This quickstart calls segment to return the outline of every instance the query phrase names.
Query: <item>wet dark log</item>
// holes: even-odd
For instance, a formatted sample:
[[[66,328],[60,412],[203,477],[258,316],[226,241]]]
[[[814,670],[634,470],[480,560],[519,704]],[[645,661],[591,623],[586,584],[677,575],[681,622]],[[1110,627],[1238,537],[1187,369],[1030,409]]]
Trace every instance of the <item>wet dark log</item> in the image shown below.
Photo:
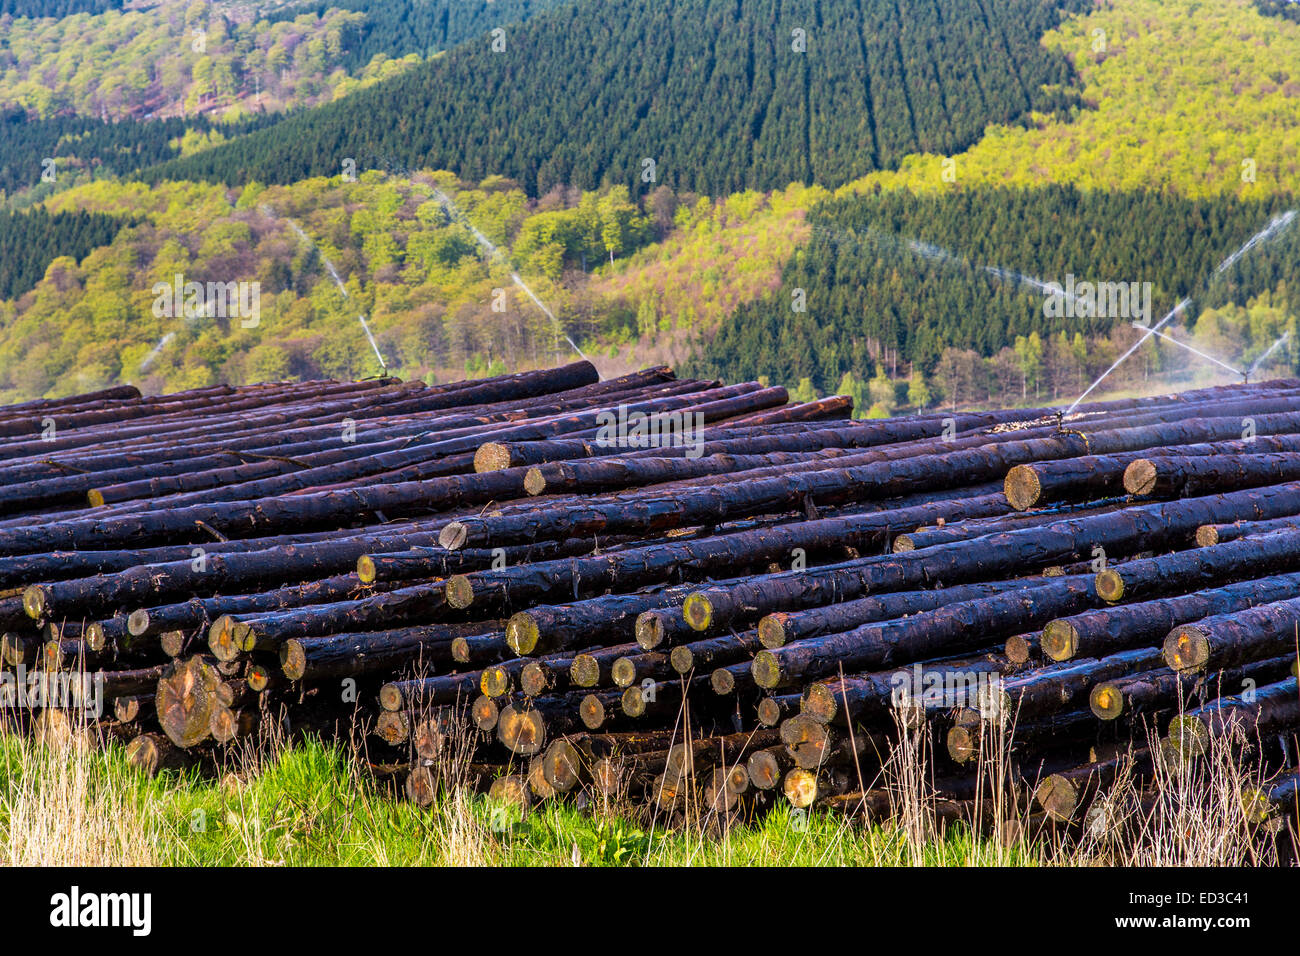
[[[1208,752],[1214,740],[1227,738],[1240,733],[1248,746],[1276,733],[1300,727],[1300,692],[1296,677],[1255,689],[1249,697],[1224,697],[1188,712],[1170,724],[1169,739],[1173,741],[1179,755],[1186,759],[1202,756]]]
[[[1173,546],[1186,542],[1208,514],[1252,514],[1266,516],[1293,512],[1300,503],[1300,486],[1294,483],[1215,496],[1134,507],[1123,511],[1060,521],[1046,526],[1003,532],[953,544],[759,578],[728,588],[690,596],[683,606],[684,612],[701,629],[746,609],[760,613],[820,606],[884,591],[922,588],[937,580],[952,585],[965,580],[987,580],[998,575],[1030,573],[1048,563],[1079,560],[1098,547],[1113,550]]]
[[[1101,656],[1134,647],[1159,643],[1176,626],[1203,618],[1244,609],[1259,604],[1300,596],[1300,573],[1259,578],[1185,595],[1099,609],[1049,622],[1042,632],[1041,647],[1044,654],[1052,660],[1063,661],[1080,656]]]
[[[668,657],[671,666],[677,673],[685,675],[696,669],[702,671],[746,661],[763,646],[757,631],[751,630],[734,635],[695,641],[673,647]]]
[[[988,534],[1049,524],[1064,517],[1073,517],[1104,513],[1117,510],[1122,505],[1108,502],[1083,506],[1062,505],[1033,512],[947,523],[934,528],[924,527],[912,532],[898,535],[894,540],[893,552],[911,551],[942,544],[968,540]]]
[[[564,605],[539,605],[512,615],[506,624],[506,638],[512,649],[521,656],[585,647],[633,636],[637,616],[646,611],[680,603],[691,590],[689,585],[653,593],[625,595],[609,595]]]
[[[1054,503],[1116,497],[1126,494],[1174,495],[1173,485],[1161,491],[1157,486],[1139,482],[1129,488],[1126,469],[1136,468],[1135,474],[1148,472],[1148,467],[1134,465],[1152,454],[1144,450],[1110,455],[1086,455],[1078,458],[1019,465],[1009,471],[1004,485],[1009,502],[1019,511]],[[1183,460],[1205,456],[1222,456],[1274,452],[1300,452],[1300,437],[1292,434],[1258,435],[1252,440],[1215,441],[1161,448],[1159,455],[1174,454]]]
[[[1045,624],[1050,619],[1100,604],[1091,580],[1060,578],[1038,586],[963,602],[897,620],[865,625],[846,632],[801,640],[775,649],[765,649],[754,657],[753,674],[758,687],[774,688],[835,673],[839,668],[853,673],[974,650],[993,639]]]
[[[1004,679],[998,687],[988,687],[983,697],[983,712],[989,718],[1016,721],[1046,717],[1059,710],[1073,710],[1087,703],[1093,686],[1097,683],[1148,670],[1160,663],[1162,656],[1159,648],[1140,648],[1121,652],[1106,657],[1075,660],[1065,664],[1051,665],[1038,670]]]
[[[568,682],[575,688],[609,687],[613,682],[612,671],[614,663],[621,658],[637,652],[638,648],[635,644],[617,644],[602,648],[594,648],[573,655],[568,668]]]
[[[765,616],[759,621],[758,634],[763,646],[770,649],[781,647],[790,642],[838,632],[864,624],[903,617],[955,603],[1023,589],[1036,583],[1047,583],[1042,579],[1028,579],[1021,581],[980,583],[926,591],[911,591],[890,593],[797,612],[776,612]]]
[[[538,602],[563,595],[599,593],[607,589],[625,590],[668,582],[679,576],[697,579],[706,575],[733,574],[743,566],[776,560],[789,560],[797,548],[809,554],[850,547],[864,553],[881,550],[893,529],[946,517],[952,519],[1006,512],[1007,506],[1000,496],[990,496],[929,504],[883,513],[855,514],[696,539],[622,550],[598,557],[540,562],[529,566],[452,576],[447,586],[450,603],[462,609],[472,604],[498,607],[509,601],[521,603]]]
[[[1139,459],[1129,464],[1124,473],[1124,487],[1129,494],[1168,497],[1197,495],[1226,490],[1275,484],[1300,478],[1300,455],[1290,453],[1218,454],[1202,458],[1162,455]]]
[[[603,734],[580,732],[555,739],[547,747],[542,759],[542,773],[547,783],[558,793],[569,792],[582,783],[593,780],[596,765],[599,761],[620,757],[628,758],[630,763],[639,763],[638,758],[647,754],[664,753],[673,743],[672,731],[651,731],[620,734]]]
[[[1191,624],[1180,625],[1168,634],[1163,645],[1164,658],[1170,667],[1180,671],[1227,667],[1297,652],[1297,629],[1300,625],[1300,599],[1288,599],[1234,612],[1212,616]]]
[[[1150,775],[1152,759],[1149,749],[1141,748],[1131,753],[1084,765],[1074,769],[1049,775],[1035,788],[1034,797],[1036,802],[1050,818],[1059,822],[1068,822],[1075,818],[1077,813],[1086,807],[1099,790],[1112,787],[1122,778],[1142,778]]]
[[[1229,524],[1205,525],[1197,529],[1196,542],[1199,547],[1208,547],[1221,543],[1237,540],[1248,535],[1261,535],[1272,531],[1300,529],[1300,515],[1295,515],[1260,521],[1239,521]]]
[[[1172,671],[1166,668],[1155,669],[1095,684],[1089,696],[1089,707],[1099,720],[1113,720],[1123,716],[1137,716],[1150,715],[1227,695],[1234,695],[1258,683],[1270,684],[1283,679],[1291,673],[1295,662],[1295,656],[1283,656],[1244,665],[1239,668],[1205,673]]]
[[[364,675],[410,667],[444,668],[452,663],[450,644],[455,638],[480,636],[495,630],[495,622],[468,624],[447,624],[369,632],[331,635],[327,637],[288,639],[279,646],[280,664],[287,679],[312,681],[330,678]]]
[[[441,584],[413,586],[353,601],[343,601],[310,606],[238,620],[224,614],[209,628],[208,641],[209,649],[219,660],[232,661],[244,653],[261,652],[278,652],[284,642],[292,638],[317,637],[377,629],[385,625],[405,625],[438,618],[446,609]]]
[[[855,721],[878,722],[888,717],[891,711],[899,711],[906,723],[915,723],[926,712],[978,706],[981,682],[996,678],[1010,670],[1009,661],[996,655],[984,655],[935,661],[885,671],[851,674],[809,684],[802,692],[799,711],[802,715],[820,723],[846,726]],[[920,708],[920,715],[908,715],[903,712]]]

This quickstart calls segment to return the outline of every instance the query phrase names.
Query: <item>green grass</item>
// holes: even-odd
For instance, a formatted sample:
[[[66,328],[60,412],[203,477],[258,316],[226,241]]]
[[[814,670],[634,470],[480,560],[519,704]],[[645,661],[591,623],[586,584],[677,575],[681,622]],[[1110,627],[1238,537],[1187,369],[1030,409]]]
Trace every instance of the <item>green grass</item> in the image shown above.
[[[0,859],[12,863],[149,864],[192,866],[263,865],[311,866],[440,865],[544,866],[561,865],[729,865],[951,865],[1034,862],[1036,852],[1022,848],[1004,851],[958,827],[917,847],[900,828],[855,826],[830,813],[801,814],[781,805],[756,823],[707,834],[695,826],[668,832],[661,823],[607,807],[580,809],[571,802],[548,802],[524,814],[480,796],[457,791],[424,810],[386,794],[382,785],[357,775],[342,748],[309,741],[252,766],[250,761],[214,779],[189,772],[147,777],[126,764],[122,748],[44,747],[10,734],[0,736]]]

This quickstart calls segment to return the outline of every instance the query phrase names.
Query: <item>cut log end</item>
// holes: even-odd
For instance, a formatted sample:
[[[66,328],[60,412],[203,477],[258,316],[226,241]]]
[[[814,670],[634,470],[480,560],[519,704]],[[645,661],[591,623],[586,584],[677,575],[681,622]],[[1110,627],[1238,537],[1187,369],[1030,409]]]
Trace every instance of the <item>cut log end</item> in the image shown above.
[[[519,677],[520,689],[526,696],[535,697],[544,694],[554,686],[554,674],[550,667],[541,661],[531,661],[522,668]]]
[[[787,772],[782,785],[783,794],[789,803],[796,809],[806,809],[814,803],[818,795],[818,784],[816,774],[809,770],[797,768]]]
[[[8,632],[0,636],[0,663],[10,666],[16,667],[24,662],[27,651],[27,642],[18,634]]]
[[[1184,625],[1174,629],[1166,638],[1163,647],[1163,655],[1168,666],[1177,671],[1188,671],[1200,669],[1209,661],[1210,648],[1207,636],[1196,625]]]
[[[1125,588],[1123,579],[1120,573],[1114,569],[1106,569],[1097,574],[1095,580],[1095,589],[1099,597],[1112,604],[1121,602],[1124,598]]]
[[[220,744],[230,743],[238,734],[238,716],[229,707],[222,705],[213,709],[209,723],[210,734],[215,741]]]
[[[410,725],[405,713],[398,711],[385,711],[380,712],[376,717],[374,734],[387,744],[391,746],[399,746],[410,738]]]
[[[450,652],[453,660],[457,663],[469,663],[471,655],[470,650],[470,645],[467,639],[463,637],[457,637],[452,640],[450,647]]]
[[[577,654],[570,663],[570,680],[576,687],[587,688],[596,686],[600,679],[600,669],[598,660],[590,654]]]
[[[272,678],[271,672],[266,666],[259,664],[250,664],[247,670],[246,679],[248,688],[255,693],[259,693],[264,690],[270,685]]]
[[[623,788],[623,775],[621,761],[609,758],[601,758],[593,765],[591,773],[593,789],[607,798],[616,796]]]
[[[765,649],[756,654],[751,664],[751,674],[757,686],[769,690],[777,687],[781,680],[781,669],[779,661],[771,651]]]
[[[22,596],[23,607],[28,616],[37,621],[44,616],[47,605],[48,597],[45,587],[38,585],[33,585],[24,589]]]
[[[412,741],[417,756],[428,761],[438,759],[445,751],[449,738],[449,728],[446,720],[435,715],[418,722],[412,733]]]
[[[585,727],[590,730],[598,730],[604,725],[607,716],[605,707],[600,699],[595,694],[589,694],[584,697],[579,705],[579,715]]]
[[[679,645],[671,650],[669,657],[670,664],[675,671],[680,674],[687,674],[694,668],[694,656],[687,646],[683,645]]]
[[[801,714],[783,721],[780,726],[780,737],[797,767],[804,769],[812,769],[820,767],[831,744],[831,735],[825,726],[809,717]]]
[[[526,810],[531,802],[531,795],[528,786],[526,776],[519,774],[512,774],[496,778],[490,786],[488,795],[489,799],[497,803],[521,810]]]
[[[219,680],[214,670],[197,657],[182,661],[178,661],[167,669],[159,680],[155,700],[155,708],[162,730],[172,742],[183,748],[191,747],[208,737],[211,712],[217,701],[215,690]]]
[[[171,630],[163,633],[159,638],[160,647],[167,656],[173,658],[179,657],[185,649],[185,633],[178,630]]]
[[[127,630],[130,635],[136,637],[144,635],[148,630],[151,618],[147,609],[140,608],[133,611],[128,615],[127,622]]]
[[[784,717],[780,703],[770,697],[765,697],[759,701],[756,709],[758,721],[763,727],[776,727]]]
[[[1172,720],[1168,729],[1168,738],[1174,755],[1181,760],[1185,760],[1203,755],[1209,749],[1210,733],[1204,723],[1192,716],[1179,716]]]
[[[583,762],[580,752],[567,740],[562,738],[554,741],[547,747],[542,758],[542,773],[547,783],[558,793],[568,792],[579,784]]]
[[[1040,645],[1044,654],[1054,661],[1061,662],[1073,658],[1077,652],[1079,640],[1077,628],[1063,618],[1047,622],[1040,639]]]
[[[356,571],[360,582],[364,584],[373,584],[377,576],[377,571],[375,562],[372,556],[368,555],[363,555],[357,559]]]
[[[978,731],[961,725],[949,729],[946,736],[946,748],[951,759],[958,764],[964,764],[975,758],[979,751],[979,738]]]
[[[468,528],[463,522],[453,521],[444,527],[439,534],[439,545],[447,550],[457,550],[463,547],[468,538]]]
[[[760,790],[772,790],[781,782],[781,766],[777,757],[768,750],[759,750],[749,756],[746,765],[751,785]]]
[[[666,633],[660,611],[644,611],[638,615],[635,625],[635,640],[640,647],[645,650],[651,650],[661,645],[665,639]]]
[[[712,608],[708,596],[703,593],[698,592],[687,597],[684,602],[682,610],[685,619],[689,626],[696,631],[703,632],[709,628],[713,618]]]
[[[822,724],[826,724],[832,721],[837,716],[838,704],[833,688],[823,683],[813,683],[806,688],[801,699],[801,713]]]
[[[424,766],[416,766],[411,770],[406,779],[404,788],[408,800],[420,807],[426,807],[432,804],[436,796],[437,788],[433,775],[429,768]]]
[[[915,550],[915,544],[910,534],[900,534],[894,540],[892,544],[892,551],[895,553],[907,553]]]
[[[1150,459],[1139,459],[1130,463],[1126,468],[1123,475],[1123,485],[1127,493],[1142,496],[1149,495],[1156,489],[1157,471],[1155,464]]]
[[[498,698],[503,697],[509,693],[511,689],[512,680],[509,672],[504,666],[496,665],[483,670],[480,677],[480,690],[483,695],[492,698]]]
[[[471,718],[478,729],[486,733],[494,730],[498,725],[500,714],[499,708],[492,698],[481,695],[473,701],[470,711]]]
[[[1247,784],[1241,791],[1241,805],[1244,817],[1250,824],[1259,825],[1265,823],[1272,814],[1272,807],[1267,793],[1262,788]]]
[[[1071,820],[1078,806],[1079,798],[1078,789],[1070,780],[1059,774],[1053,774],[1044,779],[1035,790],[1035,799],[1039,805],[1051,819],[1064,823]]]
[[[153,736],[149,734],[142,734],[131,740],[126,747],[125,755],[128,765],[136,768],[151,776],[155,775],[160,767],[161,759],[161,751]]]
[[[281,645],[279,653],[282,671],[289,680],[301,680],[305,673],[306,663],[306,655],[302,643],[296,639],[288,639]]]
[[[1041,482],[1032,467],[1028,465],[1016,465],[1009,470],[1004,483],[1004,492],[1009,504],[1018,511],[1028,510],[1038,504],[1042,494]]]
[[[510,467],[510,455],[508,447],[500,443],[494,442],[489,442],[479,446],[475,453],[473,462],[476,473],[481,473],[501,470]]]
[[[250,632],[249,626],[236,620],[228,615],[222,615],[210,626],[208,634],[208,646],[212,653],[218,660],[227,662],[235,660],[240,655]]]
[[[537,647],[540,636],[538,625],[529,612],[523,611],[515,614],[508,620],[506,628],[506,640],[511,649],[521,656],[526,656],[532,653]]]
[[[735,689],[735,678],[732,672],[726,668],[717,668],[710,674],[710,685],[715,694],[723,696],[732,694]]]
[[[94,652],[102,651],[106,647],[107,638],[104,626],[99,622],[89,623],[83,633],[83,638],[86,648]]]
[[[105,504],[105,498],[102,490],[98,489],[90,489],[87,493],[88,504],[93,508],[103,507]]]
[[[545,721],[540,712],[530,707],[518,707],[507,705],[500,713],[496,729],[498,740],[512,753],[522,756],[531,756],[540,752],[545,745],[546,737]]]
[[[1101,720],[1115,720],[1122,714],[1124,702],[1123,693],[1113,682],[1102,682],[1092,688],[1089,699],[1089,707],[1093,714]]]
[[[1195,540],[1198,547],[1211,547],[1219,543],[1219,534],[1218,527],[1214,525],[1202,525],[1197,528],[1195,536]]]
[[[637,669],[636,662],[633,658],[624,656],[615,660],[611,667],[611,681],[618,687],[630,687],[637,679]]]
[[[444,594],[447,604],[456,609],[465,609],[472,605],[474,597],[472,581],[465,575],[456,574],[448,578],[444,586]]]
[[[527,470],[523,482],[525,491],[531,496],[541,495],[546,490],[546,480],[540,469],[534,467]]]
[[[647,709],[647,697],[640,686],[626,688],[621,697],[620,705],[623,713],[629,717],[636,718],[643,717]]]
[[[759,622],[757,630],[760,643],[766,648],[773,649],[784,646],[787,641],[785,623],[786,615],[778,613],[764,616]]]
[[[1032,645],[1025,635],[1015,635],[1007,639],[1004,648],[1004,652],[1011,663],[1017,665],[1027,664],[1032,655]]]

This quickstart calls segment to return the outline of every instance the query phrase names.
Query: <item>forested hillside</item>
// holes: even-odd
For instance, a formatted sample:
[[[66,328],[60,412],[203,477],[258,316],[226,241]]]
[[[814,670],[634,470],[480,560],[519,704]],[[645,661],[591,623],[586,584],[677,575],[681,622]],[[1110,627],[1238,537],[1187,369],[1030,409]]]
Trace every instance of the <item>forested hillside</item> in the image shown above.
[[[569,0],[318,0],[314,2],[296,3],[267,15],[269,23],[292,19],[308,11],[322,18],[332,9],[361,13],[365,18],[359,23],[349,25],[344,34],[344,53],[339,63],[350,71],[357,71],[379,55],[397,58],[413,53],[428,57],[472,38],[487,34],[492,28],[505,27]]]
[[[44,276],[48,263],[63,255],[78,261],[98,246],[107,245],[129,220],[83,211],[52,214],[39,208],[27,213],[10,213],[0,210],[0,300],[15,298],[31,289]]]
[[[176,118],[163,120],[125,120],[109,123],[86,117],[66,116],[42,120],[30,118],[22,108],[0,109],[0,201],[23,191],[29,201],[91,176],[127,176],[137,170],[181,155],[189,148],[240,136],[251,130],[267,127],[281,118],[276,114],[253,115],[237,122],[217,123],[205,117]]]
[[[24,257],[0,309],[0,394],[25,398],[128,380],[175,389],[215,381],[379,371],[356,317],[369,316],[391,372],[435,379],[549,363],[569,354],[566,332],[609,373],[660,360],[730,379],[760,377],[810,394],[847,390],[876,415],[913,403],[1069,399],[1137,338],[1128,316],[1046,313],[1044,294],[1012,272],[1050,281],[1149,283],[1154,319],[1187,295],[1194,301],[1167,331],[1238,367],[1253,361],[1300,317],[1300,229],[1285,231],[1206,284],[1217,262],[1300,194],[1300,26],[1253,0],[1116,0],[1058,19],[1051,4],[969,5],[947,0],[917,13],[873,0],[730,5],[684,0],[672,13],[642,0],[509,5],[344,2],[352,16],[373,18],[369,33],[345,34],[340,64],[370,41],[400,53],[419,31],[475,30],[467,43],[408,73],[301,114],[218,124],[201,120],[106,124],[72,116],[32,122],[10,112],[0,153],[0,184],[22,209],[39,200],[53,214],[83,210],[136,221],[93,251],[59,234]],[[149,290],[178,272],[199,280],[258,280],[265,296],[260,326],[154,318]],[[1208,364],[1166,343],[1148,345],[1107,383],[1123,390],[1176,384]],[[490,257],[431,200],[437,182],[501,251]],[[559,329],[509,281],[516,270],[559,316]],[[529,22],[504,27],[505,51],[492,53],[491,19],[532,14]],[[1275,368],[1300,368],[1296,334],[1269,358]],[[277,24],[331,14],[314,4],[280,9]],[[426,156],[442,156],[462,174],[420,172]],[[333,261],[350,292],[345,300],[319,257]],[[142,173],[149,187],[111,179],[162,161]],[[58,183],[41,182],[44,159],[53,155]],[[805,29],[806,52],[791,49],[795,29]],[[1000,102],[1005,124],[984,127]],[[354,158],[362,180],[341,175]],[[35,235],[34,219],[12,227]]]
[[[25,17],[59,18],[78,13],[88,13],[95,14],[122,8],[124,0],[0,0],[0,16]]]
[[[1045,46],[1072,60],[1078,74],[1084,107],[1059,116],[1035,116],[1032,123],[991,128],[979,142],[959,155],[919,154],[908,157],[899,170],[872,174],[861,187],[935,192],[980,185],[1032,186],[1063,182],[1100,190],[1171,190],[1184,195],[1300,193],[1300,23],[1261,14],[1252,0],[1109,0],[1085,16],[1072,17],[1042,39]]]
[[[235,192],[207,184],[169,183],[155,187],[99,182],[66,190],[45,201],[56,216],[73,210],[138,221],[83,257],[71,249],[51,262],[34,288],[12,301],[0,301],[0,398],[62,393],[128,380],[173,390],[221,382],[248,382],[287,377],[360,377],[381,372],[357,318],[367,315],[389,372],[405,377],[446,379],[554,362],[573,353],[554,324],[511,281],[512,261],[487,256],[467,227],[449,216],[435,196],[438,188],[495,244],[526,249],[521,268],[580,269],[581,256],[594,265],[628,253],[662,233],[621,186],[599,195],[573,193],[532,203],[517,186],[497,176],[475,186],[442,172],[405,180],[367,172],[355,184],[314,178],[286,187],[251,186]],[[187,282],[257,282],[260,312],[254,325],[221,314],[187,318],[157,314],[155,285],[171,285],[178,274]],[[581,318],[570,312],[567,331],[589,342],[610,328],[604,312]],[[543,271],[528,281],[549,302],[567,301],[567,293]],[[32,233],[40,223],[20,218],[17,225]],[[330,274],[331,264],[345,285],[346,297]]]
[[[1061,10],[1082,10],[1089,0],[1006,0],[994,5],[945,0],[907,6],[905,17],[895,0],[759,0],[738,4],[683,0],[667,8],[660,0],[608,0],[567,4],[493,37],[482,37],[381,85],[290,120],[279,129],[155,169],[150,177],[287,183],[307,176],[337,173],[344,158],[354,158],[361,168],[449,168],[468,179],[505,174],[536,196],[559,184],[589,188],[618,182],[641,190],[653,183],[717,194],[747,188],[779,188],[793,181],[835,186],[874,169],[896,165],[911,151],[956,151],[974,142],[989,123],[1010,123],[1030,112],[1062,109],[1074,100],[1062,87],[1072,79],[1067,60],[1041,47],[1039,38],[1058,21]]]
[[[967,388],[958,400],[1019,398],[1025,386],[1037,395],[1044,386],[1054,397],[1085,385],[1089,368],[1104,369],[1117,355],[1117,344],[1132,339],[1128,315],[1049,314],[1044,290],[1030,280],[1046,282],[1149,283],[1153,323],[1187,295],[1203,304],[1249,306],[1258,293],[1276,290],[1268,313],[1241,327],[1233,342],[1213,342],[1217,355],[1249,363],[1300,316],[1300,230],[1293,231],[1206,286],[1221,260],[1296,200],[1282,195],[1254,202],[1226,198],[1191,200],[1158,193],[1081,192],[1068,186],[1037,189],[980,189],[939,196],[894,191],[827,202],[810,215],[811,237],[786,266],[780,289],[738,310],[704,338],[696,352],[695,372],[737,381],[781,369],[783,382],[807,379],[819,393],[834,390],[845,375],[905,377],[914,365],[947,380],[952,363],[989,358],[982,394]],[[1222,339],[1221,329],[1201,329],[1192,309],[1183,325]]]
[[[1300,3],[1295,0],[1256,0],[1257,5],[1263,14],[1275,16],[1281,16],[1295,21],[1300,22]]]
[[[345,35],[361,28],[363,14],[334,9],[276,22],[239,23],[227,19],[216,4],[165,2],[147,9],[76,15],[55,19],[14,19],[0,33],[0,105],[19,105],[43,119],[57,115],[80,115],[112,120],[218,112],[271,111],[328,100],[414,64],[418,56],[402,61],[386,57],[354,63],[350,71],[344,67]]]

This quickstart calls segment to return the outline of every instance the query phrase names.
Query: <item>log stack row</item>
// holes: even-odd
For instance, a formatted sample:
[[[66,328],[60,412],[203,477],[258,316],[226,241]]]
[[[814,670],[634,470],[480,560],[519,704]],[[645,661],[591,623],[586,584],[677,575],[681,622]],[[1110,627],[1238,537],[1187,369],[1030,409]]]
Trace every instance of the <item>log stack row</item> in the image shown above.
[[[898,762],[918,746],[932,755],[933,813],[981,824],[1001,801],[1067,826],[1081,822],[1091,799],[1122,777],[1148,787],[1162,762],[1202,760],[1220,739],[1285,776],[1249,798],[1253,819],[1294,804],[1297,627],[1300,622],[1300,381],[1288,380],[1082,405],[1067,419],[1051,408],[980,411],[854,422],[847,398],[791,404],[783,389],[682,379],[660,367],[605,381],[586,363],[446,386],[384,380],[217,387],[146,399],[128,388],[0,409],[0,657],[10,695],[35,674],[73,677],[9,708],[18,723],[46,733],[83,710],[144,769],[216,764],[228,749],[270,734],[314,733],[361,741],[373,767],[423,805],[453,781],[469,781],[513,803],[618,796],[665,818],[725,819],[783,802],[883,815],[899,811]]]

